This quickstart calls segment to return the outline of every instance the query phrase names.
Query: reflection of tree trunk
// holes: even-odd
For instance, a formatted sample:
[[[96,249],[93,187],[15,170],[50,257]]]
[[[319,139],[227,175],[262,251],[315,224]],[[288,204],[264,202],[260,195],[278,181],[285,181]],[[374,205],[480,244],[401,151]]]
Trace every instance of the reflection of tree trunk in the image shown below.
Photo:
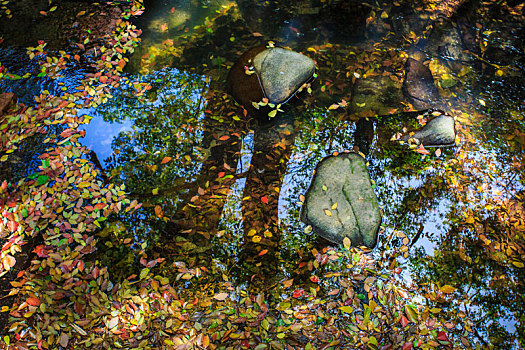
[[[235,179],[236,168],[241,146],[241,138],[244,131],[228,129],[229,124],[215,120],[213,116],[220,115],[221,111],[219,106],[223,105],[222,94],[209,100],[208,108],[212,113],[207,113],[204,122],[203,148],[209,148],[208,158],[203,162],[201,171],[198,177],[191,185],[186,200],[181,204],[182,209],[177,211],[178,216],[175,220],[180,230],[195,233],[199,233],[208,239],[216,232],[226,198]],[[217,103],[212,99],[217,98]]]
[[[360,118],[356,123],[356,128],[354,132],[354,150],[361,152],[366,155],[368,155],[370,148],[370,146],[373,140],[374,134],[374,124],[371,118]]]
[[[245,198],[243,203],[244,239],[240,261],[249,264],[243,266],[252,277],[251,281],[257,286],[257,281],[263,280],[269,276],[275,276],[275,270],[278,265],[277,253],[280,240],[280,231],[278,225],[278,210],[279,194],[294,140],[293,122],[283,122],[282,124],[262,127],[255,131],[254,140],[254,152],[248,173],[243,197]],[[255,270],[249,271],[258,263],[264,263]],[[264,276],[259,275],[265,270]],[[253,276],[256,272],[259,276]]]

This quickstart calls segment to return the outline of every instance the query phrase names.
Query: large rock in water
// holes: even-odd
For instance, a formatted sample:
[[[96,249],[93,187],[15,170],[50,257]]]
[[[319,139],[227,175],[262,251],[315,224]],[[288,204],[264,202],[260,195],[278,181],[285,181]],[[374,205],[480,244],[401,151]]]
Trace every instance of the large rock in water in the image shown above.
[[[306,194],[302,214],[302,220],[310,226],[321,236],[335,243],[342,244],[345,237],[349,238],[353,246],[359,246],[363,245],[372,248],[377,244],[377,234],[382,219],[376,196],[372,188],[371,182],[364,158],[355,153],[345,153],[337,156],[330,156],[322,160],[317,166],[314,178]]]
[[[456,135],[455,128],[455,121],[453,117],[442,114],[429,121],[422,129],[408,134],[401,137],[400,141],[418,144],[422,144],[428,147],[440,147],[451,146],[455,144],[455,139]]]
[[[269,101],[275,104],[281,104],[285,102],[306,82],[312,78],[315,70],[315,65],[313,60],[306,56],[296,52],[277,47],[273,47],[260,52],[253,60],[253,66],[260,79],[261,84],[265,94]]]
[[[252,112],[254,112],[252,102],[260,102],[264,97],[268,98],[269,102],[276,104],[282,104],[292,97],[302,85],[312,79],[315,69],[314,61],[308,57],[296,52],[277,47],[268,48],[262,47],[257,47],[246,51],[232,67],[227,78],[227,83],[228,89],[236,101]]]

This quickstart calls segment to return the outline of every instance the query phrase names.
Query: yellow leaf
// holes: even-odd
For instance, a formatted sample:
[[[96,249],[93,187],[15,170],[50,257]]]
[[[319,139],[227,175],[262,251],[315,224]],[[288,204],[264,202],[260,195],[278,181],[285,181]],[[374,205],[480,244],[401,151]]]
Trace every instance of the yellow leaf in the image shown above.
[[[252,237],[252,241],[255,243],[257,243],[261,241],[262,239],[262,237],[257,235],[256,235]]]
[[[457,289],[452,286],[448,285],[445,285],[440,288],[440,289],[443,293],[448,294],[452,293]]]
[[[343,244],[345,249],[349,249],[351,245],[351,240],[347,237],[346,236],[343,240]]]
[[[257,231],[255,229],[251,229],[248,233],[249,238],[250,237],[255,235]]]
[[[340,107],[339,104],[333,104],[329,106],[328,109],[330,110],[334,110]]]
[[[337,209],[338,205],[337,201],[336,203],[333,204],[331,208],[333,210]]]
[[[340,310],[345,313],[351,313],[353,312],[353,308],[350,306],[343,306],[338,308],[340,309]]]
[[[325,214],[326,215],[330,217],[332,216],[332,214],[330,210],[326,209],[324,210]]]

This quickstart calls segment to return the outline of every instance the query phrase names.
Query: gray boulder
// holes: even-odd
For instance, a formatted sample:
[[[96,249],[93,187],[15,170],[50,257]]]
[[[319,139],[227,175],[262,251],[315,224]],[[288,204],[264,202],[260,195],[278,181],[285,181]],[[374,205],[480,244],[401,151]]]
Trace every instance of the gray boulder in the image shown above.
[[[257,54],[253,60],[253,66],[259,78],[266,97],[268,98],[271,103],[280,104],[285,102],[306,82],[312,78],[315,70],[315,65],[313,60],[306,56],[296,52],[277,47],[273,47],[265,50]]]
[[[376,245],[378,231],[382,219],[376,196],[371,186],[371,182],[364,158],[355,153],[346,153],[336,156],[330,156],[322,160],[317,166],[314,178],[306,194],[301,217],[304,222],[312,226],[313,230],[323,237],[335,243],[342,244],[345,237],[349,238],[353,246],[366,246],[372,248]]]
[[[455,144],[455,139],[456,135],[454,118],[450,116],[442,114],[429,121],[422,129],[408,134],[401,137],[400,140],[401,141],[417,144],[417,145],[422,144],[427,147],[440,147],[451,146]]]

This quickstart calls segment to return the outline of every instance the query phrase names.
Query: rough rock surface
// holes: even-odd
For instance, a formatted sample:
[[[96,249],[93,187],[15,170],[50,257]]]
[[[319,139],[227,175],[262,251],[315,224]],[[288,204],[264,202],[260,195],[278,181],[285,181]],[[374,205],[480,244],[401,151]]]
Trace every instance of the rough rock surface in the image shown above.
[[[272,103],[278,104],[286,102],[301,86],[311,78],[315,70],[315,64],[313,60],[306,56],[296,52],[277,47],[273,47],[263,51],[256,55],[253,61],[254,68],[259,77],[266,96]]]
[[[422,129],[403,136],[400,139],[401,141],[410,142],[417,144],[422,144],[429,147],[436,147],[451,146],[455,144],[455,139],[456,135],[455,128],[455,122],[453,117],[446,115],[441,115],[429,121]]]
[[[305,196],[305,202],[302,213],[302,220],[313,228],[319,235],[333,242],[341,244],[345,236],[349,238],[353,246],[359,246],[363,245],[372,248],[377,244],[377,233],[382,219],[376,196],[371,186],[371,182],[364,158],[355,153],[345,153],[337,156],[331,156],[324,159],[317,166],[315,176]]]

